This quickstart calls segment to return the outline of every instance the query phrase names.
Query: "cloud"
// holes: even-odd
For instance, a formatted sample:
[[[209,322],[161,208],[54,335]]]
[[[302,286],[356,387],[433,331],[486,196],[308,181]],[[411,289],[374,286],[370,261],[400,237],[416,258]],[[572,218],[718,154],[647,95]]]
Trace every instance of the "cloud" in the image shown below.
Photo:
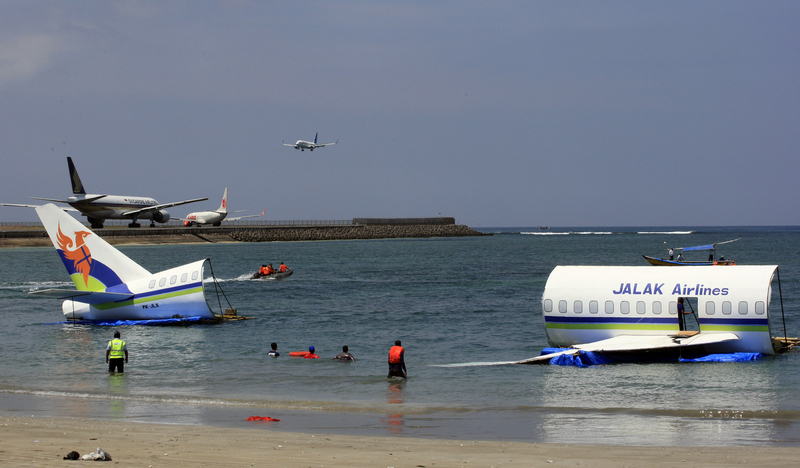
[[[31,79],[50,68],[54,63],[53,57],[60,51],[64,49],[64,43],[56,34],[38,33],[0,39],[0,86],[7,86],[14,83]]]

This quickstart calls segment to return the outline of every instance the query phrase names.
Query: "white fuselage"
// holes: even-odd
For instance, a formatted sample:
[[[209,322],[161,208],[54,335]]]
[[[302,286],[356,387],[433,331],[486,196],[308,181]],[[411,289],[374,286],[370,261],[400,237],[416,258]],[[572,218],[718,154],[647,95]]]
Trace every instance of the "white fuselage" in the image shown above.
[[[228,212],[210,211],[190,213],[186,218],[185,225],[217,225],[223,221],[227,216]]]
[[[87,203],[81,200],[90,199],[99,196],[95,194],[88,194],[86,195],[73,195],[67,199],[68,203],[83,214],[88,217],[100,219],[132,219],[131,215],[125,215],[125,213],[130,211],[157,205],[159,204],[155,199],[146,197],[108,195]],[[136,215],[136,219],[154,219],[154,212],[143,212]],[[158,211],[161,215],[155,217],[163,219],[165,214],[168,221],[169,215],[167,211],[162,209]]]
[[[735,333],[739,340],[709,345],[710,352],[755,352],[773,355],[768,310],[771,294],[771,282],[776,266],[700,266],[670,267],[652,266],[635,267],[557,266],[549,276],[542,298],[543,317],[548,341],[552,346],[564,347],[600,341],[622,335],[669,335],[679,332],[678,298],[683,298],[687,312],[693,310],[701,334]]]
[[[67,319],[99,321],[134,320],[148,320],[184,317],[198,317],[214,319],[214,315],[206,303],[203,284],[203,267],[205,259],[196,262],[174,268],[132,281],[117,288],[110,288],[108,292],[129,292],[134,294],[132,299],[116,302],[107,302],[96,305],[92,305],[68,299],[63,302],[62,310]]]

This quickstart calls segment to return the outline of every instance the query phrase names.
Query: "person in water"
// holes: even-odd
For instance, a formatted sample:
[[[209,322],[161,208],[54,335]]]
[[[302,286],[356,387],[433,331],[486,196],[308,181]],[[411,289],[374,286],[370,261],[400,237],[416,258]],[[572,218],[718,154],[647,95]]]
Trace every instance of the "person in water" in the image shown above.
[[[348,347],[349,346],[345,345],[342,348],[342,352],[333,357],[332,360],[335,360],[344,362],[348,362],[355,361],[355,359],[353,355],[348,352]]]
[[[407,378],[407,373],[404,361],[404,351],[400,340],[396,340],[395,345],[390,350],[388,359],[389,369],[388,377],[398,377]]]
[[[123,374],[124,370],[124,363],[128,363],[128,351],[126,346],[126,342],[120,339],[120,332],[115,330],[114,337],[108,344],[106,352],[106,362],[109,364],[108,371],[113,372],[117,371]]]
[[[316,354],[315,355],[315,350],[314,346],[310,346],[309,349],[309,353],[304,356],[303,355],[304,359],[318,359],[321,357]]]
[[[277,350],[277,343],[273,342],[272,344],[271,342],[271,349],[268,353],[268,356],[271,357],[276,358],[280,356],[279,352]]]

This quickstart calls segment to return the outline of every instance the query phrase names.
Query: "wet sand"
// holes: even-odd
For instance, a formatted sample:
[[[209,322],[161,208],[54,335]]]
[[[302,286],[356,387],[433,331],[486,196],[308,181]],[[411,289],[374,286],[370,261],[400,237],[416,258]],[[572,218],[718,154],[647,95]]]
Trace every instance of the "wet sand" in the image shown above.
[[[73,449],[83,455],[94,451],[99,447],[111,455],[113,466],[150,468],[184,466],[229,467],[255,466],[276,467],[460,467],[467,466],[490,467],[685,467],[702,466],[719,467],[742,466],[775,467],[795,466],[800,455],[800,448],[767,446],[749,447],[634,447],[498,442],[335,435],[276,431],[269,428],[281,422],[252,422],[252,428],[243,429],[71,419],[52,419],[15,416],[0,418],[0,466],[63,466],[74,463],[62,458]]]

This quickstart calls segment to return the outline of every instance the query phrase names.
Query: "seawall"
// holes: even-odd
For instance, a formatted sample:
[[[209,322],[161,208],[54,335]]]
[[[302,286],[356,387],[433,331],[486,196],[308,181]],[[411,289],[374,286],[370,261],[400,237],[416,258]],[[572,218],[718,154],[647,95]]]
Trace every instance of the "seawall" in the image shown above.
[[[463,225],[447,224],[351,224],[345,225],[289,226],[247,226],[140,228],[135,229],[121,228],[106,228],[93,231],[112,245],[137,244],[218,243],[223,242],[268,242],[405,238],[456,237],[483,236],[492,234],[481,233]],[[0,247],[17,247],[52,246],[44,229],[0,230]]]

